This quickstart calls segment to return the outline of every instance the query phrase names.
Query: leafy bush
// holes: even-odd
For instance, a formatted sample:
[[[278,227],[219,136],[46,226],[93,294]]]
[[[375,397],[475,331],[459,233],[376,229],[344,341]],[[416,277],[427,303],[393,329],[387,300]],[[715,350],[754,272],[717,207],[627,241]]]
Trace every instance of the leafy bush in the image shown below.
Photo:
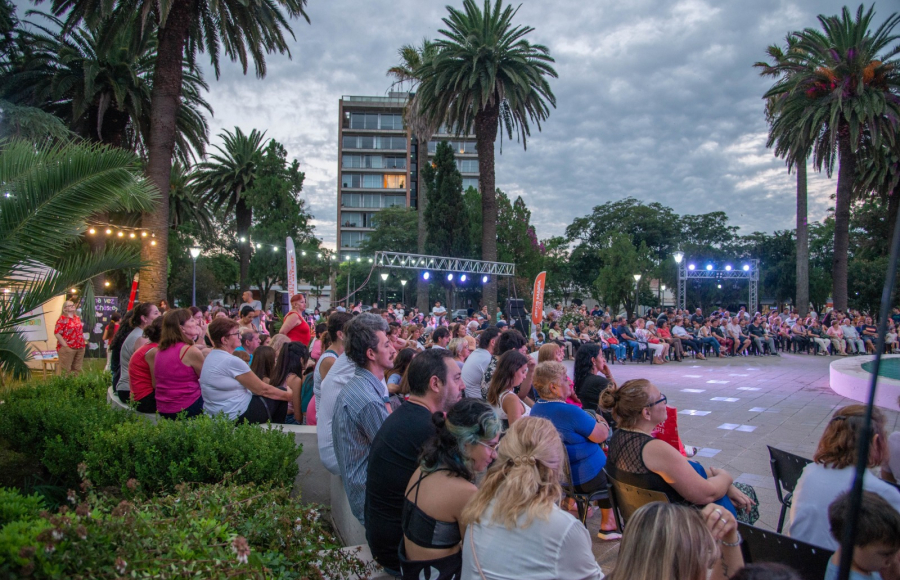
[[[283,578],[287,580],[328,577],[345,578],[364,576],[371,573],[354,555],[343,551],[314,508],[297,504],[290,496],[289,487],[241,485],[180,485],[174,495],[157,497],[144,501],[120,501],[89,491],[80,497],[72,496],[74,511],[65,506],[55,515],[44,513],[37,519],[11,522],[0,529],[0,576],[7,578],[117,578],[124,576],[161,578]]]
[[[0,488],[0,527],[12,521],[20,520],[35,519],[45,507],[42,498],[37,495],[31,495],[23,496],[17,491],[5,488]]]
[[[95,374],[90,376],[57,378],[17,388],[9,393],[0,409],[0,437],[15,451],[29,454],[39,460],[47,470],[50,476],[64,486],[73,487],[78,484],[77,468],[94,437],[118,425],[138,422],[143,420],[133,414],[120,412],[107,406],[102,393],[105,393],[105,374]]]
[[[84,457],[88,479],[98,486],[124,486],[128,480],[133,478],[141,482],[142,490],[149,492],[170,491],[183,482],[216,483],[228,477],[235,483],[260,483],[270,482],[290,487],[298,471],[296,460],[301,452],[292,434],[245,424],[238,425],[221,415],[215,418],[203,416],[181,421],[161,420],[155,425],[145,420],[119,424],[95,434]]]

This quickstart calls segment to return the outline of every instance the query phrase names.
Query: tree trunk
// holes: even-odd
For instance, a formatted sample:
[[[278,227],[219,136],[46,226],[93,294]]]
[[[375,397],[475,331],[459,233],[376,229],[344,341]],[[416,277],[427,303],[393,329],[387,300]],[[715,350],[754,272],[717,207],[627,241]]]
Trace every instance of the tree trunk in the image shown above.
[[[804,317],[808,316],[809,304],[809,254],[808,231],[807,187],[807,173],[806,158],[797,165],[797,219],[796,280],[796,300],[799,316]]]
[[[836,196],[835,217],[834,250],[832,267],[833,285],[832,296],[835,309],[846,311],[848,307],[848,269],[849,247],[849,229],[852,188],[856,175],[856,159],[853,145],[850,141],[849,128],[844,124],[839,130],[839,170]]]
[[[176,135],[176,116],[180,105],[183,71],[183,50],[195,5],[194,0],[174,0],[165,24],[159,28],[157,53],[151,97],[150,141],[148,149],[147,177],[159,190],[161,196],[158,202],[156,211],[143,213],[142,224],[153,235],[143,240],[140,258],[147,263],[140,273],[140,300],[156,302],[165,298],[167,291],[167,262],[169,215],[169,197],[170,175]]]
[[[887,212],[888,210],[888,233],[889,237],[888,240],[893,240],[894,231],[897,226],[898,218],[898,210],[900,210],[900,188],[896,188],[888,197]]]
[[[423,169],[428,162],[428,140],[419,139],[417,147],[417,177],[418,191],[417,214],[417,231],[418,235],[417,244],[417,250],[419,254],[424,254],[426,237],[425,210],[427,202],[427,187],[423,178]],[[417,291],[416,306],[420,312],[425,313],[429,311],[429,283],[417,275]]]
[[[238,245],[239,255],[239,286],[242,293],[249,290],[249,263],[251,254],[252,244],[249,235],[249,230],[252,223],[252,208],[247,205],[244,197],[239,197],[235,207],[236,232],[239,241]],[[247,242],[240,242],[242,237]]]
[[[494,143],[497,135],[499,116],[499,106],[495,103],[484,108],[475,115],[475,130],[479,167],[479,184],[481,189],[483,222],[482,227],[482,259],[486,261],[497,261],[498,254],[497,245],[497,207],[495,177]],[[489,314],[494,321],[497,310],[497,276],[492,276],[482,290],[482,303],[488,307]]]

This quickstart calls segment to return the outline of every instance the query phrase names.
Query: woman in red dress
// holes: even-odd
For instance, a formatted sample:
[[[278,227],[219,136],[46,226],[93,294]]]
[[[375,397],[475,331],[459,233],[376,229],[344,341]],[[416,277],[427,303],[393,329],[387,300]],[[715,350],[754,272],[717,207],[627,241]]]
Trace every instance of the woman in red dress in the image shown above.
[[[306,298],[304,294],[299,293],[292,296],[290,300],[291,309],[285,316],[279,333],[285,335],[293,342],[299,342],[308,347],[311,340],[311,331],[309,326],[304,318],[304,314],[306,307]]]
[[[56,323],[54,333],[57,341],[58,361],[57,367],[58,373],[65,374],[72,373],[76,374],[81,373],[86,344],[84,337],[83,323],[76,313],[75,304],[70,300],[65,300],[62,313]]]

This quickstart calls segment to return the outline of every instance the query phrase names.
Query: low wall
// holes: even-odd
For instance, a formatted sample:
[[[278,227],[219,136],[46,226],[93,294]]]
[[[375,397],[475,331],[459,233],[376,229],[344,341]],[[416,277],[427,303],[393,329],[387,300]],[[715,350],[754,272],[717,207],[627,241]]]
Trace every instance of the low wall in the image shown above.
[[[861,367],[864,363],[874,360],[874,355],[864,355],[838,359],[830,363],[830,386],[833,391],[843,396],[862,403],[868,403],[873,374]],[[900,412],[900,381],[884,376],[878,376],[878,386],[874,402],[876,406]],[[900,358],[898,355],[882,355],[882,364],[889,360]]]
[[[353,515],[340,477],[332,474],[326,469],[320,459],[317,440],[316,426],[282,425],[262,425],[263,429],[274,429],[293,434],[296,444],[302,446],[303,451],[297,459],[298,473],[294,483],[294,493],[300,492],[303,501],[322,504],[330,507],[335,530],[345,546],[364,546],[363,554],[369,554],[365,534],[365,529]],[[135,412],[128,406],[122,403],[110,386],[107,393],[107,401],[112,407],[124,411]],[[159,418],[157,414],[136,413],[155,424]]]

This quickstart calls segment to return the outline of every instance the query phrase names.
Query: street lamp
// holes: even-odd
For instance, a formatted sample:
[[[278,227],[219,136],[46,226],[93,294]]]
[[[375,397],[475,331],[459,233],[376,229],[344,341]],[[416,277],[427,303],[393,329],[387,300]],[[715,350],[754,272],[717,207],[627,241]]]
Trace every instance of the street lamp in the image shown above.
[[[389,274],[387,273],[380,273],[381,281],[385,283],[383,287],[384,288],[383,292],[383,296],[379,296],[379,300],[382,304],[382,308],[387,302],[386,297],[386,282],[388,278]],[[380,285],[379,291],[380,290],[379,294],[382,294],[381,290],[382,286]]]
[[[193,274],[192,297],[192,306],[196,306],[196,262],[201,252],[201,249],[197,247],[193,247],[189,249],[193,262]]]
[[[676,302],[675,306],[676,310],[680,307],[681,303],[681,296],[680,296],[682,289],[682,276],[681,263],[684,257],[684,253],[681,251],[676,251],[673,255],[676,262],[677,268],[677,279],[676,298]]]
[[[407,283],[407,281],[406,280],[402,280],[400,281],[402,288],[402,301],[405,306],[405,287]]]
[[[639,305],[639,290],[638,285],[641,278],[641,274],[635,274],[633,275],[635,282],[635,315],[639,314],[638,313]]]

